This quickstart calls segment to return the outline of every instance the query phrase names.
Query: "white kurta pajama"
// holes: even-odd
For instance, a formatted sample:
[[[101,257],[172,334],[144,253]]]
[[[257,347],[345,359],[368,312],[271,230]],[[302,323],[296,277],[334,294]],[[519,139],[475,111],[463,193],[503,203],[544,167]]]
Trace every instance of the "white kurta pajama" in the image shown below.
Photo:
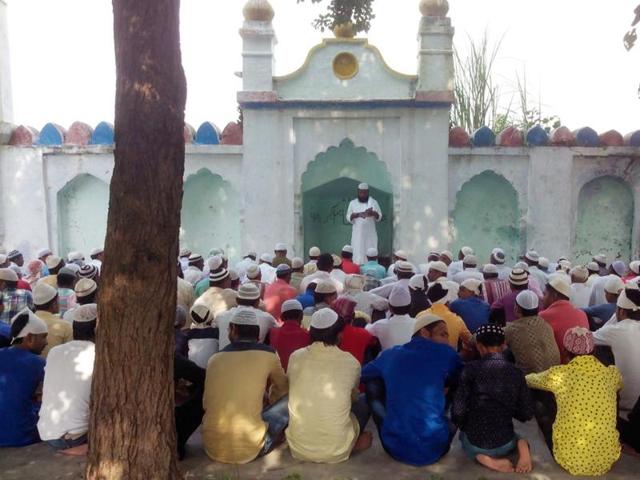
[[[348,207],[346,218],[353,226],[352,231],[351,245],[353,248],[353,262],[359,266],[367,262],[366,253],[369,248],[373,248],[377,249],[378,241],[375,223],[382,219],[382,213],[377,201],[370,196],[368,201],[364,203],[359,201],[357,198],[351,201]],[[378,218],[371,217],[363,218],[357,218],[352,221],[350,216],[354,213],[362,213],[370,208],[378,214]]]

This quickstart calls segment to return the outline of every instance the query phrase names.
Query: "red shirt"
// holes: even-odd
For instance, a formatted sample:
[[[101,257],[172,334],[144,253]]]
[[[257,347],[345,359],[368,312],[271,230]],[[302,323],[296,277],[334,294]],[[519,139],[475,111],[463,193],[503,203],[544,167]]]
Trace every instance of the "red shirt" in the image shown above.
[[[310,339],[309,332],[301,328],[300,324],[295,321],[285,321],[281,327],[271,329],[269,334],[270,338],[270,344],[276,351],[280,359],[283,369],[287,370],[290,355],[295,351],[310,345]]]
[[[17,288],[20,289],[26,290],[31,292],[32,290],[32,289],[29,283],[21,279],[17,281]]]
[[[287,300],[296,298],[298,294],[298,291],[283,280],[278,279],[271,284],[266,286],[263,299],[264,301],[266,311],[279,321],[281,314],[281,308],[283,303]]]
[[[564,346],[563,342],[566,331],[574,327],[581,327],[589,329],[589,324],[586,314],[581,310],[572,305],[569,301],[563,300],[558,300],[545,310],[539,313],[539,316],[545,320],[553,329],[555,339],[559,349],[561,357],[561,361],[564,365],[569,362],[568,353]]]
[[[351,325],[346,325],[343,330],[342,335],[342,339],[339,348],[344,351],[352,354],[362,366],[364,359],[364,354],[367,347],[375,343],[375,338],[367,331],[363,328],[355,327]]]
[[[356,264],[351,261],[353,260],[343,258],[342,265],[342,269],[345,273],[346,274],[360,274],[360,267]]]

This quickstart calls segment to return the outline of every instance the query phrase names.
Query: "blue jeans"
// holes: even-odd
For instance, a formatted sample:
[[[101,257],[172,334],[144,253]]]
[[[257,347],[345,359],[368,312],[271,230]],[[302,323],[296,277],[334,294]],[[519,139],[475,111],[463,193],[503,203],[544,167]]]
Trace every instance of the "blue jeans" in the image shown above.
[[[288,394],[264,410],[262,414],[262,418],[268,425],[264,446],[258,456],[262,456],[268,454],[276,445],[276,443],[287,426],[289,421],[288,400]]]
[[[507,444],[491,449],[484,449],[476,446],[471,443],[466,435],[463,431],[460,431],[460,440],[464,451],[470,459],[475,460],[477,455],[482,454],[494,458],[504,458],[517,448],[518,437],[516,436],[509,442]]]
[[[86,434],[82,435],[82,436],[72,440],[68,439],[61,438],[52,440],[47,440],[46,443],[50,446],[56,450],[63,450],[71,448],[87,443],[88,439]]]

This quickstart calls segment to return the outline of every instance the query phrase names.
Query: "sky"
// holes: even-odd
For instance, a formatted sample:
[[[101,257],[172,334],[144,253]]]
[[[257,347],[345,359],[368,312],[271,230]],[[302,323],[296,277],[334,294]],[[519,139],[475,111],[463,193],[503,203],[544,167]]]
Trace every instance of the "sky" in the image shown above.
[[[449,16],[456,30],[454,41],[463,56],[468,49],[469,39],[479,40],[485,31],[494,42],[502,39],[496,62],[496,76],[506,105],[517,92],[516,77],[526,75],[529,97],[540,103],[543,113],[560,117],[562,123],[572,129],[589,126],[600,132],[615,128],[624,134],[640,128],[640,103],[637,92],[640,81],[640,45],[633,52],[626,52],[621,39],[629,27],[638,0],[597,1],[586,0],[450,0]],[[14,123],[31,125],[39,129],[48,121],[67,126],[78,119],[94,126],[102,120],[113,121],[115,82],[111,2],[107,0],[9,0],[9,31],[13,92]],[[212,121],[221,128],[237,118],[236,93],[242,83],[235,73],[241,70],[241,39],[238,32],[243,20],[241,11],[245,0],[181,0],[181,44],[188,89],[186,121],[197,128],[203,121]],[[374,0],[375,19],[368,35],[370,43],[378,47],[392,68],[411,74],[416,73],[417,35],[419,21],[418,0]],[[274,26],[278,40],[276,48],[276,75],[282,75],[294,71],[303,63],[310,48],[332,34],[315,31],[311,25],[313,19],[324,7],[309,3],[297,4],[295,0],[270,0],[275,11]]]

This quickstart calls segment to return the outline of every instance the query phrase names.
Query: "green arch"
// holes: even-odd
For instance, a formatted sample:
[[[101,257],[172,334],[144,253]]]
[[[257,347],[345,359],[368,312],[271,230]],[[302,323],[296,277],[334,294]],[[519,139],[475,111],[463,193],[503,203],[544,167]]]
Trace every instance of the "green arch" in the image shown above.
[[[76,250],[83,252],[87,255],[90,250],[103,245],[106,233],[107,219],[109,200],[109,187],[107,183],[90,174],[82,174],[75,177],[62,188],[57,194],[58,226],[58,234],[59,252],[65,256],[70,251]]]
[[[204,167],[195,174],[189,176],[184,184],[181,217],[180,240],[181,247],[185,247],[204,256],[213,248],[223,248],[230,258],[235,257],[240,243],[240,198],[229,182],[225,181],[220,175],[214,174]]]
[[[454,251],[458,251],[462,246],[467,245],[473,247],[480,262],[488,262],[492,248],[499,247],[504,249],[508,260],[512,263],[516,261],[521,248],[520,217],[517,192],[508,180],[492,171],[488,170],[475,176],[463,185],[456,197],[456,203],[452,218],[452,234]]]
[[[377,155],[361,147],[356,147],[348,137],[341,142],[338,147],[333,146],[316,156],[302,176],[302,204],[304,249],[305,255],[311,246],[319,246],[323,252],[339,253],[343,245],[350,243],[352,226],[345,220],[346,212],[349,202],[356,197],[357,186],[361,181],[370,184],[370,195],[378,201],[383,214],[382,222],[377,223],[378,241],[378,249],[381,256],[387,256],[392,252],[393,232],[393,192],[391,178],[384,162],[378,159]]]
[[[631,188],[624,180],[611,176],[604,176],[595,179],[584,185],[579,193],[578,204],[578,215],[574,248],[574,257],[578,263],[585,263],[590,261],[593,255],[600,253],[605,253],[610,261],[618,258],[625,261],[629,261],[631,256],[632,242],[632,233],[634,217],[634,200]]]

